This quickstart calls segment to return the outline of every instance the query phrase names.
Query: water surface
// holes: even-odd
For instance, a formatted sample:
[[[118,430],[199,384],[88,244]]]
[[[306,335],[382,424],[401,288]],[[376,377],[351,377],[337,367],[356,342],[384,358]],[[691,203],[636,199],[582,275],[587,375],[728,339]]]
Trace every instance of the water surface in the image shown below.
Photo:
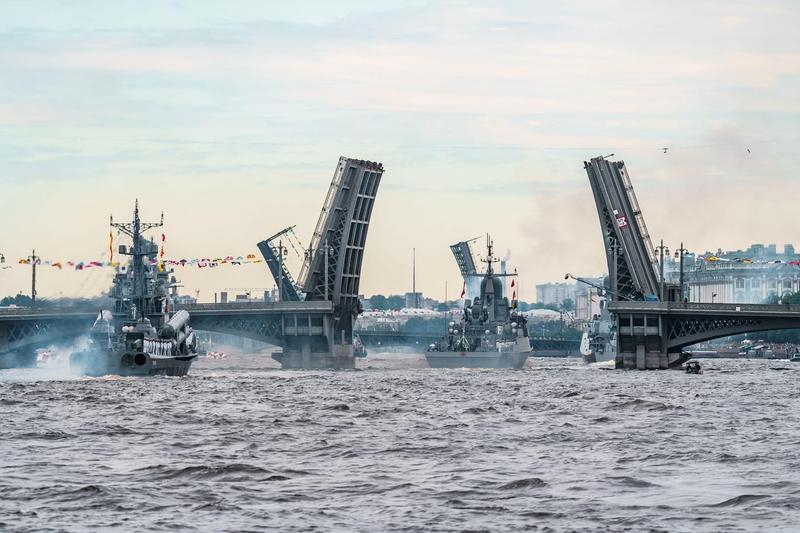
[[[15,531],[83,531],[87,530],[164,531],[195,529],[219,531],[514,531],[526,528],[543,531],[716,531],[795,530],[800,522],[800,438],[798,388],[800,364],[778,361],[705,361],[706,374],[695,376],[674,371],[626,372],[585,366],[575,359],[533,359],[523,371],[429,370],[420,355],[378,354],[360,362],[361,372],[279,371],[270,360],[254,356],[198,361],[187,378],[70,378],[55,370],[0,370],[0,529]]]

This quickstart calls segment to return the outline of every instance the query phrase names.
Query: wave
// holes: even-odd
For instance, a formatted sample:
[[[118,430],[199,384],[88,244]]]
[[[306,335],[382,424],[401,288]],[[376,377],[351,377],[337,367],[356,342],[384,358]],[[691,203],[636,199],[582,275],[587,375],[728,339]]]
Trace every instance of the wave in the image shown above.
[[[729,499],[719,503],[711,505],[711,507],[731,507],[745,505],[757,501],[770,498],[770,495],[763,495],[743,494]]]
[[[276,480],[273,473],[261,467],[240,463],[210,466],[208,465],[197,465],[180,468],[174,468],[163,465],[158,465],[141,468],[134,471],[145,475],[149,479],[157,479],[161,480],[174,479],[211,480],[225,482],[234,482],[252,480],[262,481],[267,480]],[[267,475],[270,477],[261,477]]]
[[[503,490],[516,490],[523,489],[540,488],[548,485],[545,481],[539,478],[528,478],[524,479],[521,479],[509,482],[499,486],[498,489]]]

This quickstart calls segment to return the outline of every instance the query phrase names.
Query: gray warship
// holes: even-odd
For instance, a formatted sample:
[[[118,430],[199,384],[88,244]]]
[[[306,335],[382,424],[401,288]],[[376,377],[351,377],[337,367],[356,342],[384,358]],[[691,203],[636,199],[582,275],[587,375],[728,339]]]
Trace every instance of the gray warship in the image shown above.
[[[500,278],[510,274],[495,274],[492,265],[498,260],[493,257],[493,246],[491,240],[487,238],[487,268],[480,285],[480,296],[475,297],[472,302],[466,302],[459,322],[449,322],[447,334],[443,339],[430,345],[425,355],[429,366],[433,368],[506,368],[521,369],[532,352],[527,329],[527,322],[524,316],[516,312],[515,308],[503,294],[503,284]]]
[[[130,258],[127,265],[120,267],[114,278],[110,296],[114,301],[114,310],[101,310],[90,332],[89,349],[71,354],[70,367],[74,372],[89,375],[151,376],[155,375],[186,376],[197,354],[197,337],[189,324],[190,314],[184,310],[171,313],[173,306],[169,289],[175,287],[175,280],[163,266],[158,264],[158,246],[151,240],[146,240],[141,234],[152,228],[163,226],[163,213],[160,223],[144,223],[140,220],[137,200],[131,223],[114,223],[112,217],[110,226],[131,237],[132,247],[120,246],[119,253]]]
[[[615,322],[607,307],[608,300],[604,298],[600,302],[600,314],[595,316],[587,323],[583,332],[580,347],[580,351],[583,357],[584,362],[588,364],[615,361],[617,353],[617,339]]]

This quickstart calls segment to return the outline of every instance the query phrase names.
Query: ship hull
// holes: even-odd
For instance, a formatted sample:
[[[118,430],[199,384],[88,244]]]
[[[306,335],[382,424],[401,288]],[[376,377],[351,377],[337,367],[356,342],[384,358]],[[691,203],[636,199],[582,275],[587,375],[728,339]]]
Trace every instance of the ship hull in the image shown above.
[[[428,363],[431,368],[472,368],[521,369],[532,352],[506,352],[502,353],[496,352],[426,352],[426,358]]]
[[[603,363],[612,362],[616,360],[616,354],[613,352],[605,352],[603,353],[598,353],[582,354],[584,363],[588,364],[599,363]]]
[[[186,376],[197,354],[181,356],[154,356],[146,353],[132,354],[107,354],[91,352],[78,352],[70,356],[70,368],[75,372],[88,376],[100,376],[111,375],[144,377],[149,376]]]

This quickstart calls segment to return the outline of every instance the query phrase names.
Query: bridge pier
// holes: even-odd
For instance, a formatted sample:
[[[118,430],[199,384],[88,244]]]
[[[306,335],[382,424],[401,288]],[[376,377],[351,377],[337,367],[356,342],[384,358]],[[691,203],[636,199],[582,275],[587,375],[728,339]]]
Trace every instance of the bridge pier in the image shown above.
[[[650,370],[663,369],[682,364],[686,358],[681,357],[680,352],[672,353],[668,351],[668,335],[667,328],[668,322],[665,317],[653,309],[645,308],[640,312],[622,312],[616,314],[617,329],[619,333],[617,339],[618,344],[617,353],[616,367],[626,369]]]
[[[645,350],[645,346],[640,344],[635,353],[620,353],[617,357],[615,364],[616,368],[644,370],[668,369],[670,366],[670,354],[663,352],[649,352]],[[681,358],[677,354],[672,354],[675,361]]]
[[[278,354],[273,354],[273,358],[280,363],[283,369],[302,370],[346,370],[355,368],[355,358],[353,354],[352,345],[334,345],[332,351],[318,352],[313,352],[309,350],[310,346],[304,345],[299,351],[285,348],[283,352]]]

